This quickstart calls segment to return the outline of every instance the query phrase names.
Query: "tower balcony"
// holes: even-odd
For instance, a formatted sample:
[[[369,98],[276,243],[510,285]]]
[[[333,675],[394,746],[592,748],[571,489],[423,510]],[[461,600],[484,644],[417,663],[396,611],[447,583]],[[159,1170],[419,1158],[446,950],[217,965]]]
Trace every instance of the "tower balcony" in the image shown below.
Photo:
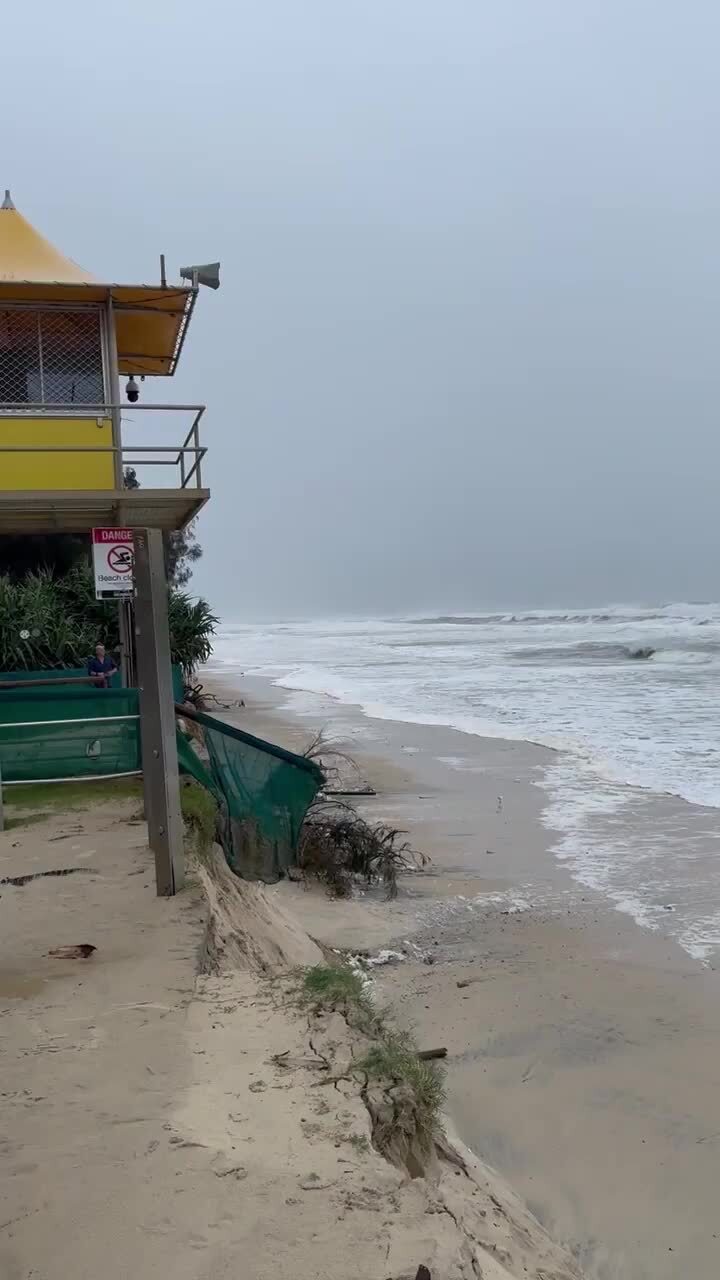
[[[0,534],[83,532],[95,526],[149,527],[169,531],[184,528],[197,514],[210,496],[202,484],[202,464],[206,451],[200,440],[200,425],[205,405],[27,403],[0,403]]]

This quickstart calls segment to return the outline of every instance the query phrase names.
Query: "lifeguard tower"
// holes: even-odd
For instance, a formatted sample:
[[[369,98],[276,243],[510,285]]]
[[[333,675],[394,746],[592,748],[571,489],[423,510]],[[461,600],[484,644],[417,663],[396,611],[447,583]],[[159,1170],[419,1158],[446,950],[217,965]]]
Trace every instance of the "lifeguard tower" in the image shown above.
[[[20,214],[7,190],[0,209],[0,534],[88,532],[95,527],[131,527],[135,534],[135,630],[138,667],[145,806],[159,894],[172,894],[183,884],[182,836],[167,621],[167,598],[162,533],[183,528],[210,498],[200,479],[204,449],[198,430],[205,406],[139,403],[138,379],[174,375],[201,282],[218,287],[218,264],[180,271],[185,283],[167,284],[162,258],[159,284],[104,284],[62,255]],[[165,443],[165,432],[152,433],[164,413],[173,425],[184,415],[189,425],[177,443]],[[142,444],[123,445],[123,414],[131,414],[134,438],[143,415]],[[128,467],[140,478],[140,487],[128,487]],[[125,404],[120,399],[120,379],[127,379]],[[163,477],[168,483],[148,483],[147,475]]]
[[[174,530],[184,527],[210,497],[200,480],[203,450],[198,429],[204,406],[136,403],[121,405],[119,377],[128,377],[133,395],[138,378],[174,375],[198,292],[197,279],[188,284],[123,285],[101,283],[55,249],[20,215],[7,190],[0,211],[0,533],[80,531],[103,525],[122,525]],[[165,412],[174,424],[184,412],[190,425],[175,447],[153,439],[152,422]],[[147,416],[147,437],[141,445],[123,448],[121,413],[131,407],[134,423],[140,414]],[[143,473],[141,488],[126,488],[123,477],[127,468],[164,467],[162,478],[170,483],[148,485]]]

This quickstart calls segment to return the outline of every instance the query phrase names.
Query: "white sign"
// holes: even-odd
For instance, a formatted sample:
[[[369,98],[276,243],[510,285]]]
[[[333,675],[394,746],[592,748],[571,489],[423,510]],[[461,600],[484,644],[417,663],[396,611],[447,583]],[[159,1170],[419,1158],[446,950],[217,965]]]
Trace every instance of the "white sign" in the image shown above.
[[[93,563],[95,582],[96,599],[116,599],[131,598],[133,593],[133,578],[134,556],[133,533],[130,528],[92,528],[93,550]]]

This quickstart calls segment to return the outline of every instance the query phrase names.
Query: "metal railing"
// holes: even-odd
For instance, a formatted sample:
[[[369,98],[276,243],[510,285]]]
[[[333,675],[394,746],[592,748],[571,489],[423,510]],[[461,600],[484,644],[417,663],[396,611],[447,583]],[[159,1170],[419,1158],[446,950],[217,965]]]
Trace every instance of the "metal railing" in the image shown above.
[[[54,418],[112,420],[116,427],[115,438],[120,437],[120,443],[111,446],[75,445],[0,445],[0,490],[2,490],[2,457],[6,454],[109,454],[115,459],[116,473],[124,476],[125,467],[168,466],[178,469],[180,483],[173,488],[202,488],[202,465],[207,449],[200,441],[199,424],[207,406],[186,404],[99,404],[77,405],[38,403],[0,403],[0,433],[3,419],[24,420],[33,413],[50,424]],[[121,413],[133,414],[137,412],[176,413],[193,413],[192,423],[181,445],[123,445],[121,441]]]

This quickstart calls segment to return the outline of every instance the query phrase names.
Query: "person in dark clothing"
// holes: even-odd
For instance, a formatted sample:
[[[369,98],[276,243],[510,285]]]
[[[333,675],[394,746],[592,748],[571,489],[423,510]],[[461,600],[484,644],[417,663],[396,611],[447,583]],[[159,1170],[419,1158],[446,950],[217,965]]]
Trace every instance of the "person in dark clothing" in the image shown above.
[[[104,644],[97,644],[95,651],[95,657],[90,659],[88,663],[88,674],[93,677],[97,687],[106,689],[110,687],[110,678],[116,673],[117,667],[113,659],[106,655]]]

